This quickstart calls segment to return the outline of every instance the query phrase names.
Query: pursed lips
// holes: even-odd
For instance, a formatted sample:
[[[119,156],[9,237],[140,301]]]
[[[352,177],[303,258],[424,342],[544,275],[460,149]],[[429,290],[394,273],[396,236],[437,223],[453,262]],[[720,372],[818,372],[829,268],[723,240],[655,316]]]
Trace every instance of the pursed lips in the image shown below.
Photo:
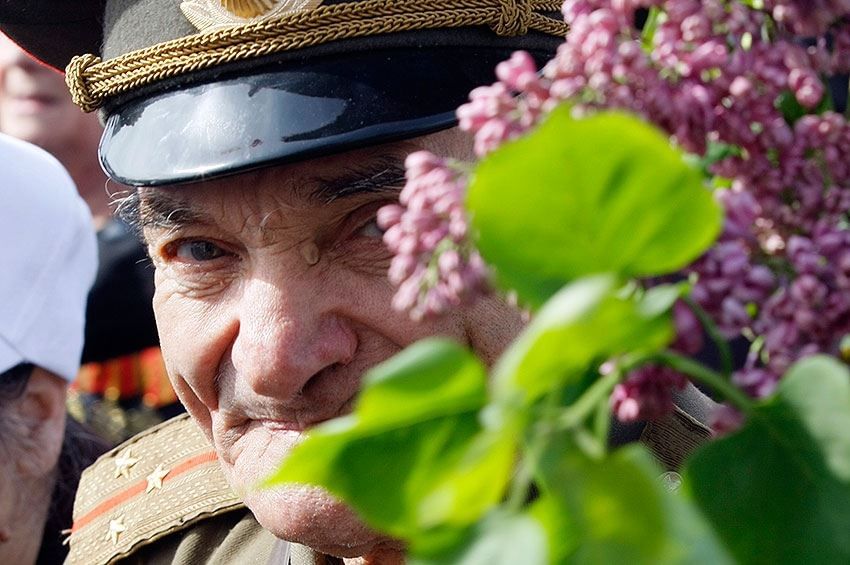
[[[223,427],[214,425],[218,431],[213,433],[216,449],[219,455],[224,462],[231,466],[235,465],[247,449],[252,458],[258,457],[258,450],[264,453],[272,445],[282,441],[287,451],[300,442],[304,433],[308,428],[304,426],[294,425],[290,422],[270,419],[245,419],[242,424]]]
[[[319,407],[315,410],[309,408],[289,409],[282,408],[274,409],[264,408],[260,409],[242,406],[218,410],[218,427],[222,432],[222,436],[241,435],[258,426],[272,432],[290,432],[301,433],[329,420],[346,414],[351,411],[357,395],[355,393],[335,409],[329,410],[325,407]],[[239,438],[233,438],[234,442]]]
[[[311,410],[288,410],[286,416],[280,416],[258,415],[255,417],[248,416],[248,420],[257,422],[266,428],[273,431],[287,431],[302,432],[324,422],[346,414],[350,412],[354,403],[357,394],[355,394],[343,403],[336,409],[332,411],[323,410],[320,412],[315,412]]]

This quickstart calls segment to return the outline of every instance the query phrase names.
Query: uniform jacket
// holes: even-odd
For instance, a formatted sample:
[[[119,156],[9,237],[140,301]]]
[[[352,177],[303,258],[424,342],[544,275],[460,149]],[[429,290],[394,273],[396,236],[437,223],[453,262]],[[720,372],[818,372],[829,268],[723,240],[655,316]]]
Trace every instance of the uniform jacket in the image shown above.
[[[164,565],[168,564],[335,565],[342,562],[338,559],[317,554],[305,547],[279,540],[261,527],[226,482],[213,449],[201,431],[188,416],[182,415],[141,433],[103,456],[83,474],[74,507],[74,521],[69,540],[71,549],[65,565],[102,565],[107,563]],[[624,443],[633,434],[649,447],[667,472],[661,476],[674,484],[679,479],[675,472],[689,452],[710,437],[710,430],[690,413],[705,416],[706,400],[693,388],[685,397],[678,399],[679,406],[688,405],[689,413],[677,407],[674,414],[662,421],[652,422],[636,431],[623,428],[614,434],[613,443]]]

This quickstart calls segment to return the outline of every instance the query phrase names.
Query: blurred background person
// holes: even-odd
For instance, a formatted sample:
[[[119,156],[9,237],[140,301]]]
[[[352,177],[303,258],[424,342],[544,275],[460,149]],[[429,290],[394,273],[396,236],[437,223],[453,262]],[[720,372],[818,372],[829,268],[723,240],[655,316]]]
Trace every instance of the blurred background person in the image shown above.
[[[102,129],[95,114],[85,114],[73,105],[62,75],[38,63],[0,33],[0,131],[38,146],[54,155],[70,173],[80,194],[90,208],[97,231],[100,266],[88,303],[83,366],[72,387],[68,408],[77,418],[88,423],[105,438],[116,443],[182,410],[170,386],[161,357],[151,303],[153,291],[153,270],[139,241],[126,225],[112,216],[106,178],[97,159],[97,149]]]
[[[65,406],[67,385],[77,374],[83,343],[86,299],[97,270],[96,240],[88,208],[76,193],[72,180],[57,161],[43,150],[0,134],[0,307],[0,564],[61,563],[67,551],[62,543],[62,531],[70,526],[72,506],[80,474],[107,446],[67,416]]]

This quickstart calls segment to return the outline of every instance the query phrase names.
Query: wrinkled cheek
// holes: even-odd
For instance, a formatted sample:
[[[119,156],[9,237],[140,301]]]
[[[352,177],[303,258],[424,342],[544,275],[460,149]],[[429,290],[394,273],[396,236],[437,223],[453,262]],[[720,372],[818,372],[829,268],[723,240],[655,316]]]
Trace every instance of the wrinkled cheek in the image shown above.
[[[169,376],[178,388],[181,383],[177,376],[186,372],[181,362],[181,354],[183,350],[181,346],[181,335],[187,332],[183,327],[184,321],[175,312],[165,293],[160,290],[160,286],[158,285],[153,301],[153,305],[160,342],[160,346]]]
[[[217,409],[218,395],[215,382],[221,358],[227,347],[221,339],[216,337],[216,325],[210,323],[211,314],[209,306],[170,291],[167,284],[158,280],[153,303],[160,339],[160,344],[167,371],[178,396],[189,412],[209,434],[210,411]]]

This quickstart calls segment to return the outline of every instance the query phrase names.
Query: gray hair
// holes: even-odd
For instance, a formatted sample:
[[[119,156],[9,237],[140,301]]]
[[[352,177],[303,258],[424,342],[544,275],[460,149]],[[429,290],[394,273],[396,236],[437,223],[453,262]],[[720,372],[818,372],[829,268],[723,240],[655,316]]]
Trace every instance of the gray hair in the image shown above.
[[[34,367],[31,363],[21,363],[11,368],[0,374],[0,410],[7,402],[18,399],[23,393],[29,380]]]
[[[57,463],[50,505],[44,531],[44,535],[38,560],[39,563],[61,563],[67,554],[67,547],[62,544],[61,531],[71,526],[71,519],[74,497],[82,470],[89,465],[109,447],[104,441],[69,417],[67,423],[62,447]],[[0,374],[0,452],[23,448],[15,436],[16,423],[5,417],[9,407],[24,395],[34,368],[32,364],[22,363]]]
[[[10,404],[18,400],[23,394],[26,388],[34,367],[31,363],[21,363],[7,370],[0,374],[0,449],[7,451],[10,447],[9,437],[14,441],[13,431],[14,427],[4,416]]]

